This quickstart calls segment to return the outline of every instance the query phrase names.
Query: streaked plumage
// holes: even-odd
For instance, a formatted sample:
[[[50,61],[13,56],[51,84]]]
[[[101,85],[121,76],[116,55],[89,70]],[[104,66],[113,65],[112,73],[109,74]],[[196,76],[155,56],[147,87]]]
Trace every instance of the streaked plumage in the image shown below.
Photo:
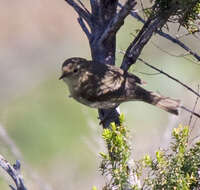
[[[59,78],[64,80],[68,86],[72,97],[81,103],[94,108],[106,109],[110,108],[115,107],[124,102],[131,101],[143,101],[161,108],[169,112],[177,115],[180,101],[166,97],[164,97],[156,93],[146,90],[140,86],[142,83],[141,79],[134,75],[128,72],[125,72],[121,69],[115,66],[105,64],[101,64],[95,63],[82,58],[70,58],[65,61],[62,66],[62,76]]]

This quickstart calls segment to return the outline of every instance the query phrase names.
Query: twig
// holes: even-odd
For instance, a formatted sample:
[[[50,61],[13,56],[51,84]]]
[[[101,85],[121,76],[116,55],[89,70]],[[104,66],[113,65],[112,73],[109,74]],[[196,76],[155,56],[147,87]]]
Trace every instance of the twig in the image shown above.
[[[161,36],[169,40],[178,45],[185,50],[195,57],[198,61],[200,61],[200,57],[197,53],[193,51],[187,46],[182,42],[179,40],[173,37],[168,34],[161,31],[156,32]]]
[[[192,127],[192,131],[193,130],[195,126],[198,119],[197,117],[193,123]],[[199,112],[199,111],[198,110],[198,112]]]
[[[150,73],[142,72],[138,71],[138,73],[145,75],[153,76],[158,75],[162,74],[158,72],[159,73]],[[136,70],[136,72],[137,72],[137,71]]]
[[[87,27],[82,18],[83,17],[80,17],[77,19],[83,31],[86,35],[89,41],[91,40],[91,35]]]
[[[15,188],[11,185],[9,185],[12,190],[27,190],[27,189],[24,184],[22,177],[20,173],[20,162],[18,161],[15,162],[17,163],[12,166],[5,158],[4,160],[4,158],[1,154],[0,156],[0,165],[8,174],[13,180],[16,186],[16,188]]]
[[[170,52],[169,52],[166,50],[161,48],[160,46],[153,42],[151,42],[156,48],[165,53],[169,55],[169,56],[176,57],[184,57],[190,54],[188,52],[181,54],[176,55],[178,54],[174,54]]]
[[[188,90],[193,93],[197,96],[200,97],[200,94],[187,85],[182,82],[174,77],[173,77],[165,72],[159,69],[152,65],[151,65],[142,59],[140,58],[137,59],[139,60],[146,65],[155,70],[161,73],[171,79],[178,83],[184,87]]]
[[[163,49],[153,42],[151,42],[153,45],[161,51],[169,55],[170,56],[177,57],[181,57],[191,62],[192,63],[199,65],[198,61],[197,63],[198,60],[193,60],[190,58],[185,56],[192,55],[188,52],[184,53],[178,55],[171,53],[166,50]]]
[[[196,108],[199,98],[197,95],[196,100],[192,111],[194,112]],[[193,114],[191,114],[189,120],[188,124],[190,127],[192,120]],[[198,86],[198,94],[199,92],[199,84]],[[190,130],[192,133],[193,128]]]
[[[137,35],[135,39],[132,41],[127,49],[122,62],[121,67],[124,71],[127,71],[131,65],[135,63],[140,54],[144,47],[148,42],[151,38],[154,32],[163,27],[166,23],[170,15],[176,8],[172,8],[172,10],[169,10],[167,14],[161,13],[165,15],[165,16],[158,15],[150,17],[149,18],[145,23],[140,31]]]
[[[197,113],[192,111],[192,110],[189,109],[184,106],[181,106],[179,107],[190,113],[193,115],[198,116],[196,117],[200,118],[200,114]]]
[[[89,16],[90,13],[89,11],[82,2],[81,0],[77,0],[82,7]]]
[[[100,43],[104,43],[102,42],[107,39],[112,35],[115,35],[120,28],[124,23],[124,19],[128,16],[130,12],[136,4],[137,4],[135,0],[127,0],[127,1],[119,12],[115,16],[110,22],[102,35],[99,41]]]
[[[91,18],[90,18],[91,16],[89,12],[90,11],[87,11],[79,6],[74,0],[64,0],[71,6],[72,6],[79,16],[80,17],[82,17],[87,23],[90,27],[92,27]]]
[[[144,24],[145,22],[145,20],[141,17],[134,11],[131,11],[130,14],[132,17],[136,18],[136,19]],[[123,5],[120,3],[118,3],[118,6],[121,8],[123,8]]]
[[[144,18],[146,16],[144,11],[145,7],[144,9],[144,5],[142,1],[143,0],[140,0],[141,8],[142,8],[143,16]]]
[[[196,135],[196,136],[189,140],[189,144],[193,143],[192,142],[200,137],[200,135]]]

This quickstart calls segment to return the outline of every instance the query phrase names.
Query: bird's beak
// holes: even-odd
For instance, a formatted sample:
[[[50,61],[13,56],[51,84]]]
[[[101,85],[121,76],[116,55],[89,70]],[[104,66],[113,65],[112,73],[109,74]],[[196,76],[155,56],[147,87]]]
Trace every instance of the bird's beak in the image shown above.
[[[63,79],[65,76],[65,74],[63,72],[62,74],[59,78],[59,80]]]

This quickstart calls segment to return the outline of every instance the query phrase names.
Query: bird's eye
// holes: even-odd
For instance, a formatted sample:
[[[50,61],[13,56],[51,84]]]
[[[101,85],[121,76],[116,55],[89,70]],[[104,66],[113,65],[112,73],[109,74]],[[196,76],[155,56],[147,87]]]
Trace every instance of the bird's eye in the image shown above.
[[[75,73],[79,72],[78,71],[78,69],[76,68],[72,71]]]

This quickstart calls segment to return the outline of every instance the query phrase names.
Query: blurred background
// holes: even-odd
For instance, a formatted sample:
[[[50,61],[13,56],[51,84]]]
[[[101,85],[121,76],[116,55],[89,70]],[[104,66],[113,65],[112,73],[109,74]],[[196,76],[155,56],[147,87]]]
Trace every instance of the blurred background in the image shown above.
[[[1,28],[0,35],[0,153],[12,163],[18,158],[22,163],[22,170],[25,182],[29,190],[41,189],[45,190],[57,189],[62,190],[66,189],[71,190],[80,188],[85,189],[91,189],[94,184],[101,189],[105,179],[99,174],[98,167],[100,163],[98,153],[104,150],[104,145],[101,139],[102,130],[98,120],[97,111],[86,107],[69,98],[67,87],[59,79],[62,62],[69,57],[78,56],[90,59],[90,49],[86,38],[76,20],[77,16],[71,7],[63,0],[37,0],[33,1],[29,0],[14,1],[6,0],[0,0],[0,24]],[[154,107],[141,102],[129,102],[120,106],[121,112],[125,114],[126,124],[130,130],[132,136],[133,158],[137,160],[148,153],[152,155],[159,147],[166,148],[169,144],[171,129],[181,124],[187,125],[191,114],[181,111],[180,116],[176,117]],[[172,56],[163,51],[176,55],[185,53],[181,48],[155,34],[140,56],[150,63],[180,80],[196,90],[200,80],[199,76],[200,72],[199,65],[182,57]],[[155,72],[138,61],[130,70],[147,82],[146,88],[177,99],[181,99],[184,105],[192,109],[195,103],[196,97],[175,82]],[[118,34],[116,61],[119,65],[123,57],[119,50],[125,50],[142,24],[129,17]],[[197,37],[189,35],[180,39],[199,53],[200,44]],[[9,190],[8,184],[12,183],[9,177],[0,168],[0,189]],[[191,126],[195,126],[194,136],[198,135],[198,120],[195,124],[195,117],[192,121]],[[169,25],[171,35],[176,35],[178,27]],[[180,34],[187,33],[183,29]]]

